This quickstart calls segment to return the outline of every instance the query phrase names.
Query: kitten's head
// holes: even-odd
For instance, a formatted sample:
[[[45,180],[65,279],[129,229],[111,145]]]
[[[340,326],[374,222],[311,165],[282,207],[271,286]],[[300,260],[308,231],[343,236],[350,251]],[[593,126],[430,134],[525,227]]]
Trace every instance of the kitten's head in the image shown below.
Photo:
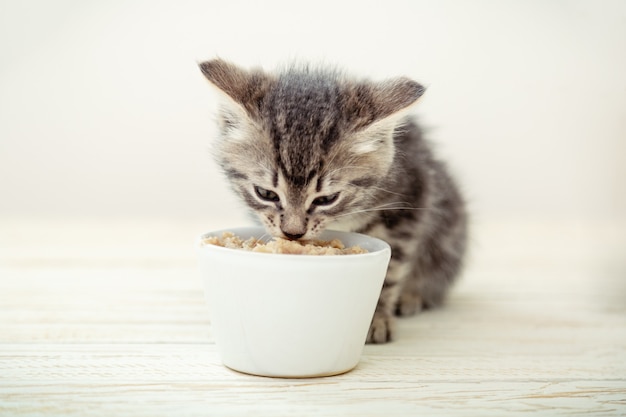
[[[393,132],[398,125],[403,110],[413,103],[422,95],[424,88],[408,78],[398,78],[380,82],[350,80],[337,72],[295,66],[275,75],[259,70],[245,70],[224,61],[217,59],[199,64],[202,72],[224,96],[219,115],[220,138],[216,145],[216,158],[229,179],[233,188],[257,215],[272,235],[292,239],[312,239],[330,222],[371,207],[378,185],[388,174],[394,158]]]

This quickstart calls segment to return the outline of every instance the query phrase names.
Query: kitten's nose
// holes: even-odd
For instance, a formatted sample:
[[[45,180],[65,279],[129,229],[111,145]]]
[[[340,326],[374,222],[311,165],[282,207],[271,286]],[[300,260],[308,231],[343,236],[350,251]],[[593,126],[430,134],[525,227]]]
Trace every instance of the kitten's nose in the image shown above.
[[[282,231],[286,238],[292,240],[296,240],[304,236],[304,233],[300,233],[294,234],[283,231]]]

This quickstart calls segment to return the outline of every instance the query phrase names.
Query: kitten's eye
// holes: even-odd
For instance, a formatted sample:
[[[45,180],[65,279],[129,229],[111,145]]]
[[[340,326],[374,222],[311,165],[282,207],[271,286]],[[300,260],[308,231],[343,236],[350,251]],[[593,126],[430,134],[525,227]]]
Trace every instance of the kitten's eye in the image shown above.
[[[265,201],[274,202],[278,202],[280,199],[278,195],[274,191],[268,190],[258,186],[254,187],[256,193],[259,198]]]
[[[318,197],[313,200],[312,205],[317,206],[325,206],[329,205],[333,203],[338,199],[339,193],[336,193],[331,195]]]

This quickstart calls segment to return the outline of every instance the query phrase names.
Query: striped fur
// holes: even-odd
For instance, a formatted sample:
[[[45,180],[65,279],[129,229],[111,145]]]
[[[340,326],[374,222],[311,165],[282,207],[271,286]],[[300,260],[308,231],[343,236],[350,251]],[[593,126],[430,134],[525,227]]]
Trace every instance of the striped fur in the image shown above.
[[[392,246],[392,259],[368,337],[368,342],[383,343],[393,339],[394,315],[407,315],[442,304],[448,288],[459,272],[466,246],[467,222],[462,196],[443,164],[434,157],[417,124],[406,114],[408,109],[425,91],[421,85],[407,78],[396,78],[381,82],[351,79],[339,71],[299,66],[290,67],[274,75],[258,69],[246,70],[220,59],[199,64],[203,74],[224,95],[219,119],[221,135],[215,146],[215,156],[235,191],[258,217],[272,235],[296,239],[312,239],[325,228],[362,232],[386,240]]]

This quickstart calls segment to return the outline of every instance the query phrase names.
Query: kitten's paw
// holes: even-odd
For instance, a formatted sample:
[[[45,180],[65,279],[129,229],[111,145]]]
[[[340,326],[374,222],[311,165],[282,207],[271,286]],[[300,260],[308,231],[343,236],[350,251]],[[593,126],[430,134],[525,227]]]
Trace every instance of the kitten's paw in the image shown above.
[[[415,314],[419,312],[423,309],[423,302],[422,297],[417,294],[409,292],[402,292],[400,296],[396,306],[396,315],[401,316],[410,316]]]
[[[388,313],[376,310],[367,337],[366,343],[374,343],[379,344],[386,343],[392,340],[394,327],[394,318]]]

